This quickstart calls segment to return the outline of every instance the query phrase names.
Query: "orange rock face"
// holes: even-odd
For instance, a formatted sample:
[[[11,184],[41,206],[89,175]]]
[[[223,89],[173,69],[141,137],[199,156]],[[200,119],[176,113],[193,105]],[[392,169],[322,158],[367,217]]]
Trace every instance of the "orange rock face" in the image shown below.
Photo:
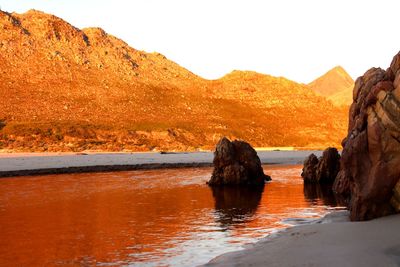
[[[329,101],[313,92],[306,86],[289,80],[251,72],[236,71],[218,80],[211,81],[203,79],[157,53],[147,53],[134,49],[124,42],[98,28],[78,29],[57,17],[34,10],[21,14],[0,12],[0,97],[0,149],[27,151],[67,151],[100,150],[112,151],[177,150],[212,149],[222,136],[243,139],[258,147],[277,146],[316,147],[339,146],[342,136],[346,133],[347,111],[333,106]]]
[[[350,206],[352,220],[366,220],[390,214],[394,211],[390,204],[390,200],[393,195],[392,191],[396,183],[400,178],[400,75],[400,52],[394,58],[390,67],[385,71],[378,68],[372,68],[356,80],[353,95],[353,103],[350,108],[349,121],[349,129],[347,137],[343,142],[343,150],[340,171],[334,185],[334,191],[351,197]]]

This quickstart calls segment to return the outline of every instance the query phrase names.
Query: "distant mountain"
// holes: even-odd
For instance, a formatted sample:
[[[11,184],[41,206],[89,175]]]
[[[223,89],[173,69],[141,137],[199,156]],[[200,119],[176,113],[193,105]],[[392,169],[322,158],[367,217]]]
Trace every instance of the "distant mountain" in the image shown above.
[[[78,29],[59,18],[39,11],[32,10],[22,14],[0,12],[0,130],[0,149],[31,151],[68,151],[99,150],[116,151],[125,150],[142,151],[155,149],[160,150],[180,150],[211,149],[222,135],[243,139],[258,147],[275,146],[313,147],[338,146],[346,131],[347,123],[347,110],[333,106],[329,101],[311,91],[307,86],[285,79],[252,72],[235,71],[217,80],[206,80],[192,73],[158,53],[148,53],[134,49],[121,40],[97,28]]]
[[[349,106],[352,102],[352,92],[354,85],[354,81],[350,76],[341,66],[337,66],[326,73],[312,82],[308,85],[311,89],[320,95],[325,97],[336,105],[339,106]]]

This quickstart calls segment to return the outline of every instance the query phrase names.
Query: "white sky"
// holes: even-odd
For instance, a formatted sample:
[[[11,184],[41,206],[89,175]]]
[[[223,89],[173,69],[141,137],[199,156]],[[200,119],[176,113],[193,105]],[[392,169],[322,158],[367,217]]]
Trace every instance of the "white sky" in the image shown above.
[[[296,81],[307,83],[337,65],[343,66],[354,79],[371,67],[388,67],[392,58],[400,49],[400,0],[394,0],[273,0],[125,0],[64,0],[0,0],[0,9],[10,12],[14,11],[21,13],[32,8],[59,16],[79,28],[94,26],[101,27],[109,33],[121,38],[134,48],[150,52],[157,51],[186,68],[199,75],[211,79],[218,78],[235,69],[251,70],[276,76],[283,76]]]

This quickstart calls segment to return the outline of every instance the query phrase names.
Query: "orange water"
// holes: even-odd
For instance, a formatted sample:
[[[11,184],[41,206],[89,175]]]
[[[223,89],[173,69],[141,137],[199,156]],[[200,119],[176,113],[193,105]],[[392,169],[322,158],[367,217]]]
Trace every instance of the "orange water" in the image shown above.
[[[212,190],[204,183],[210,178],[211,168],[197,168],[85,174],[50,175],[44,176],[0,179],[0,266],[90,266],[94,265],[105,266],[136,265],[163,266],[169,265],[180,266],[191,266],[203,263],[222,253],[239,249],[277,229],[296,223],[319,217],[331,210],[336,204],[332,194],[323,188],[308,187],[304,188],[300,176],[301,166],[266,166],[264,170],[274,178],[263,190],[254,191],[231,189]]]

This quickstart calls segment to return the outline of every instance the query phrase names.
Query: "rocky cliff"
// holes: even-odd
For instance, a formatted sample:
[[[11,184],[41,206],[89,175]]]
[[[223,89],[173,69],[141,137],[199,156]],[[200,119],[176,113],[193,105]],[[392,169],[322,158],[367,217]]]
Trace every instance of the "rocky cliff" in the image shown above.
[[[256,147],[277,146],[316,147],[339,146],[341,138],[346,132],[347,112],[334,106],[324,98],[310,91],[307,86],[285,79],[252,72],[236,71],[218,80],[212,81],[203,79],[157,53],[148,53],[134,49],[124,42],[98,28],[79,29],[57,17],[38,11],[32,10],[22,14],[0,12],[0,97],[0,149],[27,151],[73,151],[90,150],[127,151],[212,149],[222,136],[246,140]]]
[[[353,102],[350,108],[348,133],[342,144],[343,148],[341,163],[341,168],[334,185],[334,191],[351,197],[350,206],[352,220],[366,220],[390,214],[394,211],[390,204],[390,200],[393,194],[392,190],[400,177],[400,53],[394,57],[390,66],[386,71],[379,68],[372,68],[356,80],[353,92]]]

